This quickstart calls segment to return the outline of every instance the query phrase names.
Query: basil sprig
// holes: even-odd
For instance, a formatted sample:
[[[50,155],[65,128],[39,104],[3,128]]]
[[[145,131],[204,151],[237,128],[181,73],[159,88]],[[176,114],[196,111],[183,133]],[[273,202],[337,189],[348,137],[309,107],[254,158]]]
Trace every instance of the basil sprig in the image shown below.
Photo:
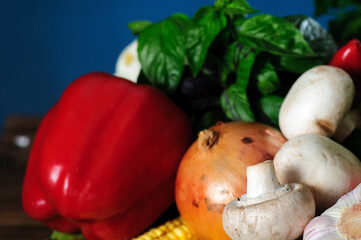
[[[239,27],[237,32],[239,41],[245,45],[265,51],[269,52],[276,55],[291,56],[315,56],[315,54],[312,50],[309,45],[295,25],[282,18],[266,14],[261,14],[252,17],[244,21],[242,25]]]
[[[225,89],[220,99],[222,107],[226,115],[229,119],[236,120],[251,121],[255,121],[254,117],[247,94],[247,88],[249,81],[251,73],[252,66],[255,62],[257,53],[254,49],[240,45],[238,41],[229,46],[227,53],[225,57],[229,59],[227,63],[226,67],[233,69],[235,73],[235,82]]]
[[[332,55],[335,49],[335,44],[333,40],[321,26],[314,20],[301,15],[283,18],[261,13],[254,9],[244,0],[217,0],[213,5],[201,7],[191,19],[182,14],[176,14],[156,23],[141,21],[132,22],[129,26],[134,34],[139,36],[138,54],[142,69],[140,82],[150,84],[166,94],[188,113],[191,119],[197,124],[202,123],[212,124],[211,115],[220,118],[218,113],[222,112],[227,119],[232,120],[255,121],[266,122],[278,126],[278,115],[279,109],[288,88],[302,72],[312,67],[326,62],[327,58]],[[194,93],[200,92],[191,88],[212,89],[212,96],[201,91],[203,95],[195,98]],[[217,114],[206,114],[216,110]],[[215,85],[220,90],[213,90]],[[186,94],[192,92],[192,97]],[[182,91],[183,86],[188,89]],[[306,30],[301,27],[307,26]]]
[[[201,68],[206,58],[208,50],[211,44],[215,38],[226,25],[227,24],[227,20],[224,12],[217,10],[213,7],[206,7],[199,10],[195,15],[193,20],[193,24],[188,31],[186,35],[186,53],[190,68],[194,76],[196,76]]]
[[[170,94],[177,88],[181,78],[184,66],[186,50],[185,46],[186,42],[185,34],[190,23],[189,19],[183,16],[176,15],[168,18],[160,22],[151,25],[147,27],[140,33],[139,38],[138,49],[139,59],[141,63],[142,69],[152,85],[168,94]]]

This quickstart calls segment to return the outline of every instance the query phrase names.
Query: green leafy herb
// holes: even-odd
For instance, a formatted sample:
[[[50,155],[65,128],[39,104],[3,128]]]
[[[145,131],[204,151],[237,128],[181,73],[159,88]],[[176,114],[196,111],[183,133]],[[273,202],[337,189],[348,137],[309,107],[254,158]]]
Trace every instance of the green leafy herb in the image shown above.
[[[333,18],[329,23],[329,30],[339,45],[344,45],[349,41],[354,38],[361,39],[361,2],[358,0],[314,0],[315,7],[315,11],[314,15],[317,17],[323,15],[327,15]]]
[[[80,233],[76,234],[67,234],[55,231],[53,231],[53,232],[50,239],[53,240],[85,240],[85,239]]]
[[[320,65],[325,61],[319,58],[299,58],[286,56],[282,56],[279,58],[279,62],[278,64],[284,69],[290,72],[300,74],[315,66]]]
[[[227,117],[232,120],[235,121],[255,121],[255,118],[253,113],[250,107],[250,105],[246,92],[243,88],[245,84],[238,84],[240,85],[235,84],[231,86],[222,94],[221,99],[221,104]]]
[[[137,35],[147,27],[151,25],[152,23],[149,21],[135,21],[133,22],[132,22],[128,24],[128,28],[131,30],[133,35]]]
[[[360,1],[356,0],[314,0],[315,12],[315,16],[320,16],[328,13],[330,9],[341,8],[342,8],[354,5],[361,5]]]
[[[205,60],[207,55],[208,50],[211,44],[215,38],[226,25],[227,24],[227,20],[224,13],[216,11],[213,7],[202,8],[202,9],[196,13],[195,17],[195,21],[193,25],[189,30],[187,34],[186,41],[186,53],[190,68],[194,76],[197,75]]]
[[[286,17],[286,20],[293,23],[300,32],[311,48],[317,55],[317,56],[328,62],[337,50],[337,46],[331,34],[328,33],[326,29],[325,29],[316,21],[312,18],[308,17],[304,15],[292,15]]]
[[[185,55],[185,31],[184,26],[188,25],[188,20],[183,17],[177,16],[173,16],[160,22],[153,24],[142,31],[139,36],[138,51],[140,63],[145,74],[151,83],[153,85],[167,94],[170,94],[175,91],[180,81],[184,67]]]
[[[316,56],[309,45],[295,25],[282,18],[281,18],[267,14],[260,14],[245,20],[238,30],[238,38],[241,43],[247,46],[272,53],[277,55],[292,56]]]
[[[258,12],[258,10],[256,10],[249,5],[247,1],[243,0],[234,0],[227,4],[224,9],[224,12],[228,15],[234,16],[235,15],[240,15],[253,14]]]
[[[251,70],[256,58],[257,53],[255,50],[241,45],[237,42],[236,42],[229,46],[228,53],[231,55],[226,57],[229,59],[233,59],[232,63],[236,72],[236,82],[229,87],[225,90],[221,97],[221,105],[227,117],[235,121],[237,120],[250,121],[255,121],[254,115],[251,108],[247,94],[247,88],[249,80],[251,74]]]
[[[256,62],[254,70],[255,74],[255,78],[257,81],[257,87],[259,91],[262,95],[268,95],[274,92],[279,88],[280,84],[278,76],[275,68],[269,59],[261,59],[260,61]]]
[[[269,95],[271,96],[264,96],[260,98],[258,102],[259,106],[264,114],[268,117],[271,122],[276,126],[278,126],[278,118],[280,109],[283,102],[283,98],[279,96],[273,95]]]
[[[350,11],[342,13],[338,16],[338,18],[333,20],[329,22],[329,28],[331,33],[335,38],[337,42],[343,45],[353,38],[361,39],[361,7],[358,7],[357,9]]]
[[[337,50],[337,46],[332,36],[317,22],[313,19],[304,15],[292,15],[284,18],[288,21],[294,24],[299,31],[312,49],[317,55],[312,57],[306,56],[297,57],[287,56],[280,56],[279,63],[282,67],[288,71],[296,73],[302,73],[311,68],[315,66],[329,61],[336,51]]]
[[[289,88],[299,75],[313,66],[326,63],[333,54],[336,48],[335,42],[327,31],[320,26],[315,20],[302,15],[298,15],[282,18],[267,14],[257,14],[256,10],[250,6],[246,0],[216,0],[214,5],[201,7],[191,19],[183,14],[175,14],[157,23],[135,22],[130,27],[132,31],[139,34],[138,53],[142,68],[138,82],[149,84],[164,92],[184,110],[196,125],[204,126],[214,120],[215,113],[210,115],[210,111],[221,110],[229,120],[264,121],[276,124],[280,105],[284,96]]]
[[[173,22],[177,27],[178,28],[181,30],[182,34],[183,35],[185,36],[190,27],[191,27],[192,23],[188,16],[182,13],[175,13],[177,14],[173,14],[170,18],[169,16],[168,20]]]

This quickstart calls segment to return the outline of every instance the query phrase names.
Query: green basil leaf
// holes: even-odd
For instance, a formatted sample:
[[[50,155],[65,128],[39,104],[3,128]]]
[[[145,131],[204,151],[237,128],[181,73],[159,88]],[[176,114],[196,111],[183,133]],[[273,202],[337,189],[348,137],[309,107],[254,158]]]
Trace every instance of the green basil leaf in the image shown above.
[[[320,58],[315,58],[317,57],[311,58],[301,58],[285,56],[281,56],[278,60],[278,64],[284,69],[290,72],[295,73],[301,74],[313,67],[319,65],[324,64],[324,61]]]
[[[253,14],[258,12],[258,10],[256,10],[250,6],[248,2],[245,0],[234,0],[229,3],[226,6],[223,10],[227,15],[240,15]]]
[[[221,105],[226,116],[230,119],[234,121],[240,120],[245,121],[254,121],[255,118],[251,109],[250,103],[247,94],[247,88],[252,68],[256,58],[257,52],[253,49],[246,47],[240,46],[239,43],[234,43],[228,48],[235,50],[232,56],[228,56],[229,59],[233,59],[234,64],[236,72],[236,82],[224,91],[220,99]]]
[[[228,46],[227,47],[223,56],[220,72],[221,79],[221,83],[224,88],[229,87],[230,84],[227,81],[229,77],[232,73],[235,73],[237,68],[240,61],[239,59],[243,57],[241,55],[240,57],[241,50],[243,46],[237,42],[234,42]],[[231,83],[233,84],[235,80],[231,79]]]
[[[227,20],[223,12],[214,11],[214,8],[209,7],[200,9],[196,14],[194,20],[194,24],[188,31],[186,39],[186,53],[189,64],[191,70],[193,75],[196,76],[201,68],[206,58],[208,50],[211,44],[216,37],[220,32],[227,24]]]
[[[329,31],[333,36],[335,40],[339,46],[345,45],[351,39],[356,38],[361,39],[361,21],[360,17],[361,11],[361,2],[358,0],[315,0],[315,11],[314,15],[319,16],[324,14],[328,14],[328,16],[331,16],[331,20],[328,23],[329,27]]]
[[[131,30],[133,35],[139,35],[140,32],[144,30],[144,29],[152,24],[150,21],[136,21],[132,22],[128,24],[128,28]]]
[[[293,24],[282,18],[266,14],[261,14],[252,17],[245,20],[242,25],[238,26],[238,40],[243,44],[247,46],[265,51],[267,51],[276,55],[293,56],[315,56],[315,54],[312,50],[309,45],[300,32]]]
[[[182,13],[176,13],[169,17],[168,20],[173,22],[177,27],[178,28],[182,31],[183,34],[186,34],[189,29],[192,25],[192,21],[190,20],[188,16]]]
[[[334,55],[338,48],[331,34],[329,34],[327,30],[322,27],[318,22],[311,18],[304,15],[294,15],[285,17],[285,19],[294,24],[298,28],[300,32],[311,48],[317,55],[319,57],[326,61],[329,61],[333,55]]]
[[[201,21],[204,17],[206,15],[210,13],[217,12],[219,12],[217,8],[214,6],[204,6],[199,9],[198,9],[194,15],[193,20],[195,22]]]
[[[225,53],[223,57],[223,64],[225,69],[229,71],[236,71],[239,61],[240,58],[242,58],[242,56],[240,56],[243,46],[237,42],[234,42],[228,46]]]
[[[329,9],[342,8],[349,6],[356,5],[361,5],[361,3],[357,0],[314,0],[315,12],[314,14],[316,17],[324,14],[328,13]]]
[[[50,238],[52,240],[85,240],[85,239],[80,233],[78,234],[67,234],[55,231],[53,231]]]
[[[231,0],[216,0],[214,4],[215,9],[219,10],[223,10],[224,8]]]
[[[280,86],[280,82],[276,71],[274,67],[269,59],[260,59],[262,60],[256,62],[253,72],[257,81],[257,87],[261,94],[264,95],[268,95],[276,91]]]
[[[184,67],[185,57],[185,39],[184,35],[185,30],[183,25],[181,23],[187,21],[182,17],[174,16],[149,26],[140,33],[138,41],[138,52],[139,58],[142,68],[147,78],[153,86],[167,94],[172,94],[179,84]]]
[[[228,118],[234,121],[255,121],[255,119],[252,111],[250,105],[245,89],[243,89],[244,85],[245,84],[234,84],[224,91],[224,92],[221,97],[221,105],[224,111],[224,112]]]
[[[330,21],[329,24],[330,33],[334,36],[335,40],[341,45],[345,44],[349,41],[354,38],[361,39],[361,7],[357,8],[357,9],[340,14],[339,17],[335,19]]]
[[[285,19],[293,23],[300,31],[304,38],[309,44],[312,49],[318,56],[312,57],[300,57],[280,56],[279,63],[285,70],[296,73],[302,73],[313,67],[321,64],[325,64],[334,54],[337,50],[337,46],[332,36],[317,22],[311,18],[304,15],[294,15],[285,17]]]
[[[259,106],[264,114],[268,117],[271,122],[276,126],[278,126],[278,122],[279,114],[280,109],[283,102],[283,98],[279,96],[273,95],[269,95],[271,96],[264,96],[260,98],[258,102]]]

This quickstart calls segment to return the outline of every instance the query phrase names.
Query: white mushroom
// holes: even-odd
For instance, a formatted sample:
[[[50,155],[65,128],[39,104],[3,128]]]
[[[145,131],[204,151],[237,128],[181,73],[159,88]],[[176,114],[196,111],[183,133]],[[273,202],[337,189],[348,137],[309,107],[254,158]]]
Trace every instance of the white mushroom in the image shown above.
[[[352,191],[346,194],[339,199],[335,205],[334,205],[319,216],[311,220],[306,227],[304,233],[303,240],[341,239],[361,239],[361,183]]]
[[[332,138],[333,139],[338,142],[341,143],[350,136],[352,132],[356,129],[357,123],[355,118],[353,114],[353,112],[349,112],[345,117],[336,130]]]
[[[283,185],[279,185],[274,171],[273,161],[269,160],[262,163],[247,167],[247,194],[240,197],[227,204],[223,212],[223,227],[230,238],[234,240],[238,239],[247,240],[256,239],[260,240],[267,239],[280,240],[295,239],[301,235],[306,225],[315,216],[315,202],[311,192],[305,185],[292,183]]]
[[[141,70],[141,65],[138,58],[138,54],[137,50],[138,44],[138,40],[136,39],[126,46],[119,56],[116,63],[116,70],[114,74],[116,76],[124,78],[129,80],[136,83]]]
[[[279,119],[280,128],[285,137],[289,139],[302,134],[313,133],[329,137],[333,135],[340,124],[346,115],[350,110],[355,91],[352,79],[346,72],[339,68],[331,66],[322,65],[312,68],[301,75],[293,85],[286,96],[280,110]]]
[[[296,182],[304,184],[311,190],[315,199],[317,211],[320,213],[334,204],[341,196],[355,188],[361,181],[361,163],[354,154],[339,144],[328,138],[317,134],[304,134],[288,140],[280,149],[274,157],[274,164],[277,177],[280,183]]]

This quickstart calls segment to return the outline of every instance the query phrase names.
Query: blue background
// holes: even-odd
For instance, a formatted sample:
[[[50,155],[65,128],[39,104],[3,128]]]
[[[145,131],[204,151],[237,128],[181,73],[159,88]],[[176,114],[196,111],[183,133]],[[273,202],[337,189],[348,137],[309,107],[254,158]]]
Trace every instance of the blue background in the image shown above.
[[[213,0],[134,0],[130,1],[110,0],[96,1],[92,0],[0,0],[0,121],[1,127],[8,114],[45,114],[48,110],[57,100],[67,85],[76,78],[88,72],[97,71],[114,72],[117,58],[122,49],[134,38],[127,26],[130,21],[141,20],[159,21],[176,12],[184,13],[191,17],[201,6],[214,4]],[[278,0],[249,0],[250,5],[264,13],[268,13],[278,16],[283,16],[293,14],[305,14],[312,17],[314,10],[313,0],[294,1]],[[326,19],[316,19],[326,27]]]

